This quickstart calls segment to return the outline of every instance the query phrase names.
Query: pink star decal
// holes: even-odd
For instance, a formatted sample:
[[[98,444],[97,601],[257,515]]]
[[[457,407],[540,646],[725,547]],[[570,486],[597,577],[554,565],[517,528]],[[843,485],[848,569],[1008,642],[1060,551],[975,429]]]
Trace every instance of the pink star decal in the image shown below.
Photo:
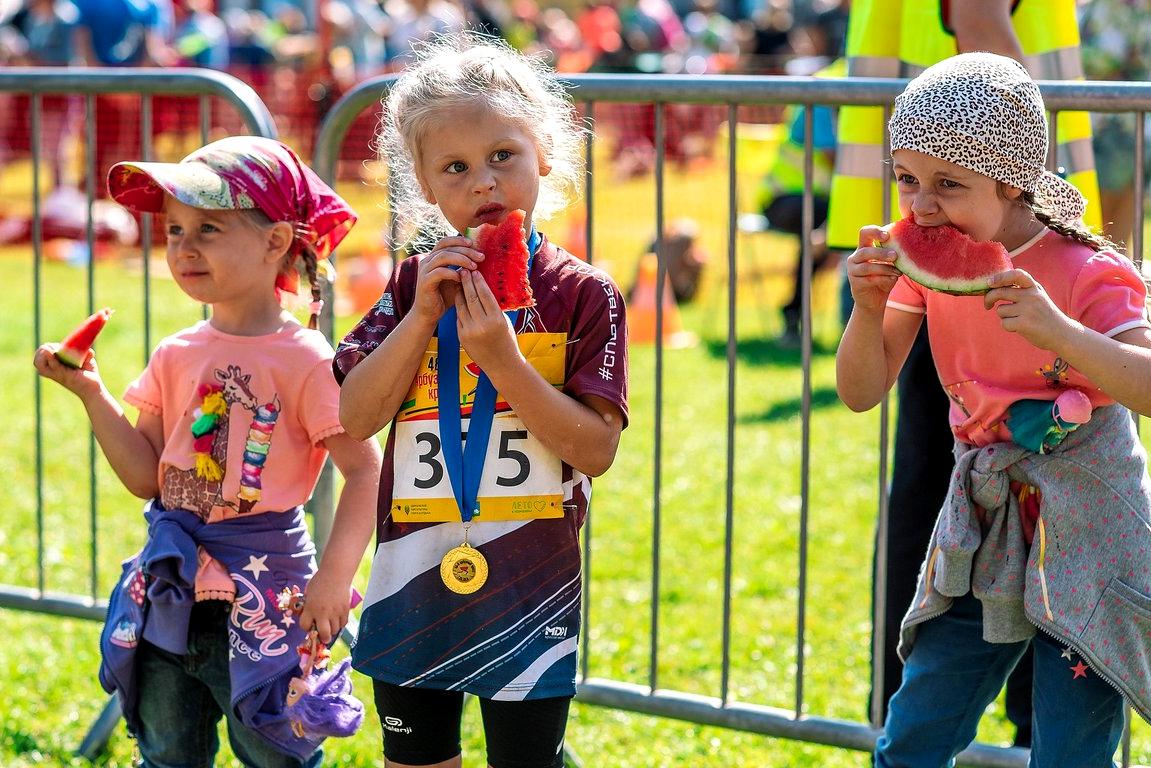
[[[1086,678],[1086,674],[1088,667],[1080,660],[1078,664],[1070,668],[1074,673],[1073,678],[1074,679],[1081,677]]]

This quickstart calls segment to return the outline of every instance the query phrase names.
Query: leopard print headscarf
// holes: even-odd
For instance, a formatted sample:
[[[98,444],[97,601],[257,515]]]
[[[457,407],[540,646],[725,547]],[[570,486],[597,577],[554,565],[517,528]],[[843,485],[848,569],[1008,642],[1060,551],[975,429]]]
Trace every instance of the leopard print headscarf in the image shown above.
[[[1083,215],[1086,200],[1074,186],[1044,168],[1048,149],[1048,128],[1043,101],[1039,89],[1022,65],[1013,59],[990,53],[968,53],[952,57],[933,65],[913,80],[897,98],[889,124],[891,151],[908,148],[955,164],[1034,194],[1037,202],[1065,223],[1077,222]]]

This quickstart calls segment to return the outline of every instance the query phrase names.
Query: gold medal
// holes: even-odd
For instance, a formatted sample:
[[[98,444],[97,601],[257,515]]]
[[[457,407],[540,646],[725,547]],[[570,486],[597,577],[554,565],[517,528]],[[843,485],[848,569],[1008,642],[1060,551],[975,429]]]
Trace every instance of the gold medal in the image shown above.
[[[447,552],[441,562],[440,573],[443,583],[452,591],[461,594],[469,594],[477,591],[485,584],[488,576],[488,565],[482,553],[468,545],[467,530],[469,526],[465,526],[463,543]]]
[[[487,580],[488,566],[485,557],[477,550],[468,546],[458,546],[446,553],[441,562],[440,573],[443,583],[452,591],[462,594],[470,594],[480,589]]]

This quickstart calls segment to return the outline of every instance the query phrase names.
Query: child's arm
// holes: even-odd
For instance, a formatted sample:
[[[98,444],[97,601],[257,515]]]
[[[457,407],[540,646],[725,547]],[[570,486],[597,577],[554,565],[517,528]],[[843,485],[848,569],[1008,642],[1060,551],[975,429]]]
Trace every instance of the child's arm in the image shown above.
[[[836,353],[836,376],[838,397],[851,409],[858,412],[866,411],[879,403],[898,377],[922,320],[922,316],[902,311],[886,311],[887,299],[900,274],[894,267],[895,251],[871,246],[877,240],[886,240],[889,234],[877,227],[863,227],[860,232],[859,248],[847,259],[847,275],[855,304]]]
[[[1134,328],[1112,337],[1106,336],[1067,316],[1051,300],[1044,289],[1024,270],[1015,269],[996,275],[991,282],[993,289],[985,295],[985,306],[1000,317],[1004,330],[1017,333],[1039,348],[1051,351],[1077,370],[1115,401],[1144,416],[1151,416],[1151,331],[1146,328]]]
[[[393,419],[410,387],[440,317],[454,301],[459,285],[459,270],[473,270],[484,255],[471,247],[471,241],[463,237],[449,237],[438,242],[434,250],[420,259],[413,307],[377,348],[348,373],[341,387],[340,406],[340,420],[348,434],[357,439],[365,439],[379,432]]]
[[[623,415],[617,406],[604,398],[589,395],[577,400],[556,389],[534,370],[520,352],[510,325],[490,288],[481,276],[472,271],[461,276],[462,291],[456,300],[461,343],[533,435],[561,460],[587,475],[595,477],[604,473],[613,463],[623,425]]]
[[[325,438],[324,444],[344,479],[344,485],[338,501],[331,535],[325,547],[319,569],[305,589],[305,605],[300,617],[301,626],[308,628],[314,623],[321,641],[329,645],[348,621],[350,588],[374,529],[378,487],[381,465],[381,451],[376,439],[358,441],[342,433]]]
[[[59,344],[43,344],[35,353],[34,366],[40,375],[57,382],[78,396],[86,409],[95,436],[110,465],[129,492],[142,499],[151,499],[159,493],[158,476],[159,459],[163,446],[162,420],[159,416],[141,411],[135,426],[129,422],[122,407],[106,388],[99,374],[94,354],[90,352],[81,369],[74,369],[64,365],[54,356]]]

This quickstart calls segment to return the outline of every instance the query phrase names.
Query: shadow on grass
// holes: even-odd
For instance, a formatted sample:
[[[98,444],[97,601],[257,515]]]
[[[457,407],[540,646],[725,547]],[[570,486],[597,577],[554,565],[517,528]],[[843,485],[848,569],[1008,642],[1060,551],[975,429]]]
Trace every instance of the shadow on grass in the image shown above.
[[[0,729],[0,754],[13,755],[19,757],[26,757],[31,763],[38,764],[50,762],[55,765],[66,766],[88,764],[82,761],[78,756],[60,748],[47,745],[41,742],[34,736],[24,731],[5,725]]]
[[[756,414],[746,414],[739,417],[737,421],[741,424],[750,424],[788,420],[799,416],[802,412],[802,401],[799,397],[790,399],[778,401],[762,413]],[[830,387],[814,388],[811,394],[811,407],[813,411],[837,405],[841,403],[834,388]]]
[[[801,350],[780,345],[776,339],[760,338],[738,340],[736,351],[737,359],[748,364],[787,368],[802,366]],[[704,341],[706,350],[712,357],[725,358],[727,354],[727,340],[719,338],[709,338]],[[813,356],[834,356],[837,347],[818,340],[813,340],[812,349]]]

